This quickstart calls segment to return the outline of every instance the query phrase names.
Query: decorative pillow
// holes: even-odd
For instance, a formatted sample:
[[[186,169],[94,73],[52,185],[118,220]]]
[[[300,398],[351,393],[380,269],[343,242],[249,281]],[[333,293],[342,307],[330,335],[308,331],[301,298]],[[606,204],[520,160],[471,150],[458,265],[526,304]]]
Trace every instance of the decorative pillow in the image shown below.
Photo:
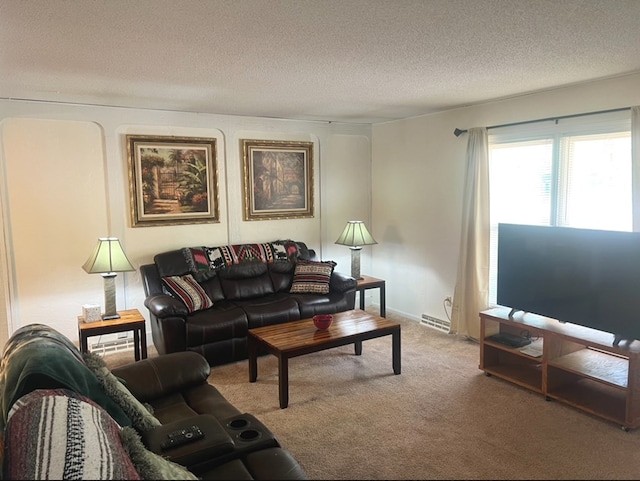
[[[67,389],[43,390],[37,389],[19,398],[10,410],[5,436],[5,457],[2,469],[3,479],[128,479],[141,479],[120,438],[120,427],[106,411],[90,399]]]
[[[336,264],[334,261],[316,261],[298,260],[295,268],[292,286],[289,293],[304,293],[325,294],[329,294],[329,284],[332,272]]]
[[[182,276],[171,276],[163,277],[162,280],[170,293],[175,297],[181,300],[186,306],[190,313],[212,307],[213,303],[210,298],[190,273]]]

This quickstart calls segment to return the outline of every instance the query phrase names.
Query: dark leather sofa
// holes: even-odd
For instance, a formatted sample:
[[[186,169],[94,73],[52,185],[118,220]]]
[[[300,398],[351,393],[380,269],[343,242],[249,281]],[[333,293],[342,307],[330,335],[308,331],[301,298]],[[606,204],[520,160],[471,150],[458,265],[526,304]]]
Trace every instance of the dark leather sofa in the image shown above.
[[[251,414],[241,412],[234,406],[213,386],[207,383],[210,367],[207,361],[199,354],[187,351],[155,357],[113,369],[112,373],[123,381],[137,399],[152,406],[154,416],[164,424],[158,433],[151,432],[142,436],[146,444],[155,452],[166,432],[187,427],[194,423],[204,427],[206,444],[202,447],[195,443],[178,448],[169,453],[172,461],[186,466],[201,479],[307,479],[303,470],[291,454],[282,447],[272,432]]]
[[[280,240],[262,244],[242,244],[214,247],[192,247],[173,250],[155,255],[154,262],[140,267],[146,297],[145,304],[149,311],[153,342],[159,354],[186,351],[193,351],[203,355],[212,366],[241,360],[247,357],[247,329],[308,318],[318,314],[329,314],[353,309],[355,304],[356,279],[332,270],[328,280],[329,288],[327,293],[305,292],[292,294],[291,289],[296,277],[296,267],[306,261],[318,262],[315,251],[299,241]],[[190,273],[210,299],[214,306],[191,312],[181,300],[171,295],[162,279],[171,276],[183,276]]]
[[[90,353],[83,355],[69,339],[46,325],[33,324],[17,330],[5,345],[0,364],[0,439],[4,448],[0,453],[2,479],[307,479],[299,463],[280,444],[272,432],[251,414],[241,412],[207,381],[211,369],[205,358],[195,352],[183,352],[154,357],[108,370],[100,357]],[[197,424],[205,434],[203,438],[169,450],[161,448],[169,434]]]

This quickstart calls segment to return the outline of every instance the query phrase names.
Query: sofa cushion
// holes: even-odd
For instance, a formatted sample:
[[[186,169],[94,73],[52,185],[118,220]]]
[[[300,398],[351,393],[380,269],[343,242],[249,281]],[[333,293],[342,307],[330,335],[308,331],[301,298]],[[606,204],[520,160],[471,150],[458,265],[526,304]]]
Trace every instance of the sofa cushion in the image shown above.
[[[112,374],[122,380],[127,388],[139,401],[144,403],[174,393],[179,393],[191,387],[205,383],[210,373],[210,366],[203,357],[195,353],[185,351],[166,354],[153,358],[143,359],[132,364],[111,369]],[[161,422],[165,421],[154,411],[155,415]]]
[[[210,343],[227,339],[240,338],[245,338],[247,335],[247,317],[245,312],[240,308],[229,301],[224,300],[215,304],[210,310],[193,313],[188,318],[185,324],[186,332],[186,342],[187,348]],[[215,322],[211,321],[215,318]]]
[[[5,458],[3,464],[3,479],[141,479],[121,441],[120,427],[102,408],[87,397],[66,389],[45,390],[39,388],[19,398],[10,410],[5,435]]]
[[[331,293],[327,295],[321,294],[315,294],[306,293],[302,294],[292,294],[298,304],[301,318],[306,319],[318,314],[332,314],[338,312],[349,310],[350,308],[344,296],[338,293]]]
[[[191,274],[187,274],[182,276],[171,276],[163,277],[162,280],[171,295],[179,299],[185,304],[190,313],[200,310],[207,309],[213,306],[213,303],[207,294],[204,290]]]
[[[304,293],[329,294],[329,285],[332,272],[336,265],[335,261],[315,261],[299,260],[296,264],[292,285],[290,291],[292,293]]]
[[[196,278],[215,306],[219,301],[226,299],[225,298],[224,293],[221,286],[219,276],[218,278],[217,274],[204,280],[200,280]]]
[[[272,282],[268,272],[267,264],[260,262],[246,262],[233,265],[219,271],[218,276],[226,300],[240,300],[260,297],[272,294],[274,290]]]
[[[297,302],[293,296],[283,293],[282,293],[257,298],[234,301],[246,313],[249,329],[280,323],[293,321],[300,319],[300,313]]]

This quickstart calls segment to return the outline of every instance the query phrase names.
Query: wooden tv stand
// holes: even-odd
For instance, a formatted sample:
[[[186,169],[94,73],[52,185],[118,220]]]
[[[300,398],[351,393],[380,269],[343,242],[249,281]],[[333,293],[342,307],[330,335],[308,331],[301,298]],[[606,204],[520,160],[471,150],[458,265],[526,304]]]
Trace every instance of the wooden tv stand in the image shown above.
[[[554,399],[618,424],[625,430],[640,426],[640,341],[622,342],[615,347],[613,334],[529,313],[517,311],[510,317],[510,309],[498,307],[480,312],[481,327],[480,336],[480,368],[487,375],[495,376],[544,395],[547,400]],[[486,339],[497,332],[506,332],[519,335],[529,335],[533,343],[529,346],[515,348]],[[539,356],[526,354],[520,351],[526,347],[539,347],[543,353]]]

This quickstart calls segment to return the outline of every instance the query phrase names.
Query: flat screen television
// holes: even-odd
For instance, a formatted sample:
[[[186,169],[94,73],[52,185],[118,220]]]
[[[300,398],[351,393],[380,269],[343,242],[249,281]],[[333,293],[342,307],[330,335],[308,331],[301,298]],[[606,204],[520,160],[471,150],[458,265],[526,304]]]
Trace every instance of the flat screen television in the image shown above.
[[[497,288],[497,304],[519,311],[525,311],[614,334],[614,346],[622,340],[630,341],[640,339],[640,232],[628,232],[544,226],[508,224],[498,224]]]

